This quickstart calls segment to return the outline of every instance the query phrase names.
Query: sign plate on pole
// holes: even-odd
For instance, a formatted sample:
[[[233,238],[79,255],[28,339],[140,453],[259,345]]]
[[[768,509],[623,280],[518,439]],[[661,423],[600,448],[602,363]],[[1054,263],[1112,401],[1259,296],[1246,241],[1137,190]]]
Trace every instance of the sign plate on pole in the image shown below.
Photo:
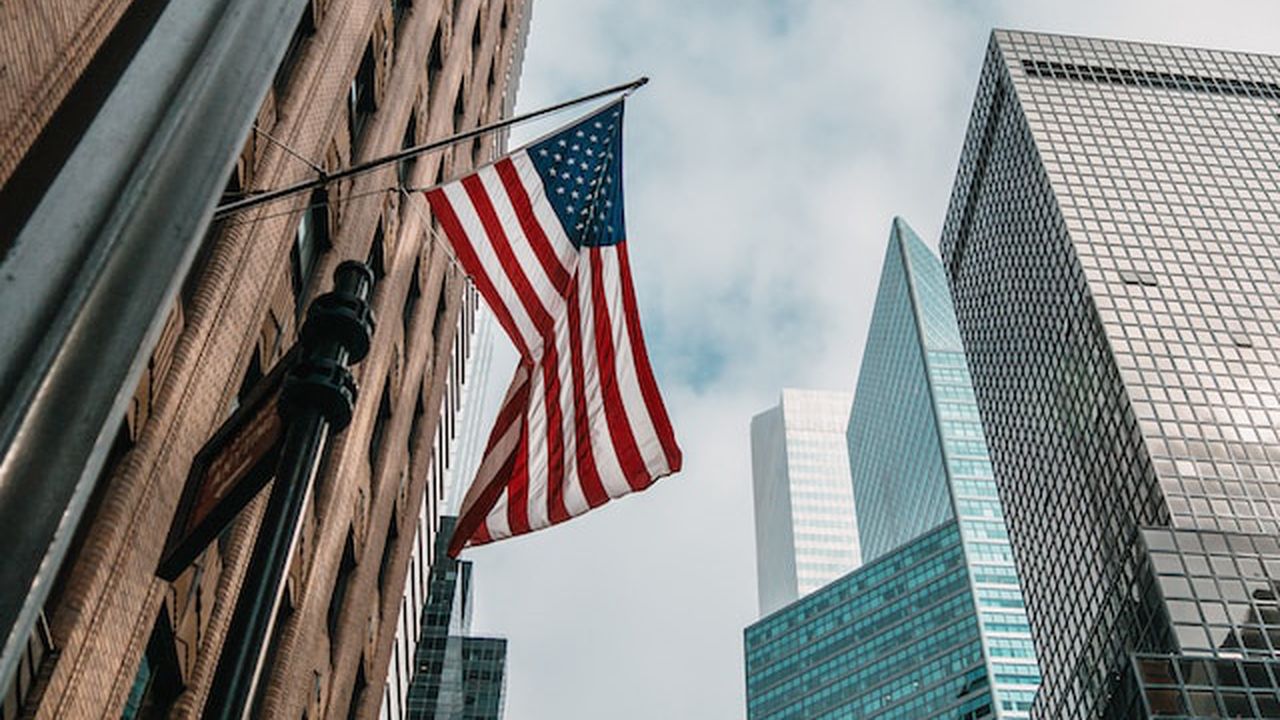
[[[284,376],[298,354],[295,350],[289,352],[253,389],[240,407],[225,421],[195,457],[167,539],[164,553],[156,573],[160,578],[171,581],[176,579],[270,480],[278,457],[284,430],[278,407]]]

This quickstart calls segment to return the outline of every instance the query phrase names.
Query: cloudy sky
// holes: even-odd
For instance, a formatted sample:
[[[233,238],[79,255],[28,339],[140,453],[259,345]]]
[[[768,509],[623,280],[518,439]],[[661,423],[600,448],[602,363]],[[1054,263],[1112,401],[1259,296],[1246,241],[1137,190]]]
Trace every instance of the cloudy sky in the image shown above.
[[[990,28],[1003,27],[1280,53],[1280,1],[1129,0],[536,0],[517,110],[525,111],[645,74],[653,79],[628,102],[626,148],[628,238],[650,351],[686,457],[684,472],[558,528],[467,552],[476,563],[476,631],[509,636],[507,717],[517,720],[725,720],[744,717],[741,631],[756,615],[748,424],[751,416],[776,403],[781,387],[853,389],[891,218],[900,214],[935,246]],[[491,380],[502,390],[509,379],[509,365],[498,361]]]

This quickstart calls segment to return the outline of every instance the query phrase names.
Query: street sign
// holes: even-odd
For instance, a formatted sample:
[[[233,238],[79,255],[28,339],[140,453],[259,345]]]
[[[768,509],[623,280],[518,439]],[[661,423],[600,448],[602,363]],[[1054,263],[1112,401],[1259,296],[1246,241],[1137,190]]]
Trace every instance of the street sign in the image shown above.
[[[194,458],[156,575],[168,581],[175,580],[272,478],[285,429],[278,410],[284,377],[298,355],[296,349],[286,354],[252,390],[241,406],[226,420]]]

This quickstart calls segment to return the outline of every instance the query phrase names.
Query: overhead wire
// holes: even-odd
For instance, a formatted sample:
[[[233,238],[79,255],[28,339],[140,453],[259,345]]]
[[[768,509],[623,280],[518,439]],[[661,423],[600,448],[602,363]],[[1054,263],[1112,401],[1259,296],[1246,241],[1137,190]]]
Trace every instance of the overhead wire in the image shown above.
[[[286,153],[305,164],[323,177],[327,175],[326,170],[320,165],[305,156],[298,151],[261,128],[259,124],[255,121],[252,127],[255,132],[261,135],[273,144],[280,148]]]
[[[325,186],[331,182],[366,173],[394,163],[457,144],[480,136],[554,113],[579,104],[610,95],[622,93],[624,98],[649,81],[646,76],[633,81],[598,91],[534,111],[475,128],[441,139],[356,164],[346,168],[328,173],[318,170],[318,177],[274,190],[251,194],[216,208],[214,218],[221,219],[232,213],[249,209],[259,205]]]

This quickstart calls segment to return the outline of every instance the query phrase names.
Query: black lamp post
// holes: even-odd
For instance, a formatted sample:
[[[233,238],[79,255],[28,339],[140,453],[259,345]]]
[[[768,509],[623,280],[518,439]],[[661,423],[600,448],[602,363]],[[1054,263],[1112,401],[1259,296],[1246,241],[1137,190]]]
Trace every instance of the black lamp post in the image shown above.
[[[375,279],[372,271],[361,262],[345,261],[335,270],[334,290],[316,298],[310,306],[301,335],[302,355],[285,380],[279,409],[287,429],[267,505],[222,650],[205,707],[204,717],[220,720],[240,720],[246,716],[262,671],[267,645],[283,592],[284,580],[297,536],[299,519],[330,433],[340,433],[350,422],[358,390],[348,366],[366,357],[375,325],[369,301]]]

